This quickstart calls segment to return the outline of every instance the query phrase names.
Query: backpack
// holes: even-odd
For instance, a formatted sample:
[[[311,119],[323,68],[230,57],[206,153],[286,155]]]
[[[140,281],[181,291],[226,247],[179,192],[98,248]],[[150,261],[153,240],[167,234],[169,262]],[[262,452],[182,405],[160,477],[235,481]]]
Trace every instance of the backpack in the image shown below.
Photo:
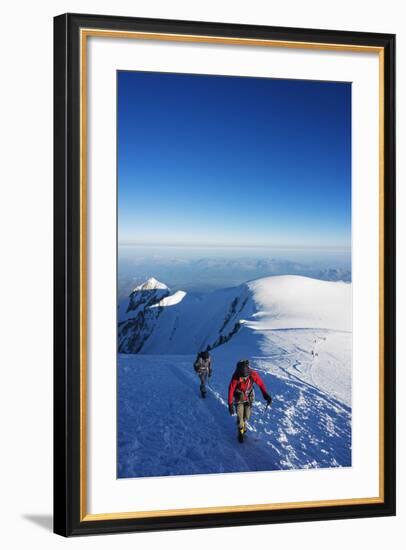
[[[237,397],[236,402],[248,402],[252,403],[254,399],[254,382],[250,373],[247,377],[239,377],[235,392]]]
[[[200,368],[201,364],[201,359],[199,356],[195,361],[193,366],[194,366],[195,373],[196,372],[198,372]]]
[[[194,363],[194,371],[198,373],[202,371],[210,371],[210,360],[208,359],[206,360],[200,356],[198,356]]]

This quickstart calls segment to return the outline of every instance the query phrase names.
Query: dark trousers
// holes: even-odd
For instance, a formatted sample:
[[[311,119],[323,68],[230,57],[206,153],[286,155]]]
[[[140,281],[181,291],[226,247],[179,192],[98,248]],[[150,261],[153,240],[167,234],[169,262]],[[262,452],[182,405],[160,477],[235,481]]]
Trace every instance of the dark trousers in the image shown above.
[[[208,372],[206,371],[201,371],[198,373],[200,380],[200,390],[202,394],[205,394],[207,391],[206,385],[208,376]]]

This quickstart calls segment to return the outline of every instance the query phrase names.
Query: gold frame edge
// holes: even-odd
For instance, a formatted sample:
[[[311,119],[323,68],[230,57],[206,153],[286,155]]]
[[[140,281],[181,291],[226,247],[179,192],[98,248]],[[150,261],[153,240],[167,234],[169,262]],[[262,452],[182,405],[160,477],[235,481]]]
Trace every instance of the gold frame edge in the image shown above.
[[[275,510],[302,509],[317,507],[375,504],[384,503],[384,309],[384,129],[384,47],[347,44],[321,43],[260,39],[236,38],[217,36],[194,35],[81,28],[80,33],[80,225],[80,384],[80,522],[94,521],[178,516]],[[377,53],[379,57],[379,496],[358,498],[280,503],[224,506],[129,512],[120,512],[87,514],[87,337],[86,333],[87,325],[87,48],[88,40],[90,36],[97,37],[169,41],[269,47],[290,48],[362,53]]]

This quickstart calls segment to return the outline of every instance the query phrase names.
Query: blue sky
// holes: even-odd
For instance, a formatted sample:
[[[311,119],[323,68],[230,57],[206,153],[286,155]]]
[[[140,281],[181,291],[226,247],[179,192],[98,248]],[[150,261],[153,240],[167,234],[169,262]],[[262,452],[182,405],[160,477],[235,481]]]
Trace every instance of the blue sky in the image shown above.
[[[134,72],[119,72],[118,77],[118,219],[119,243],[165,245],[319,247],[349,247],[351,239],[351,85],[347,83]]]

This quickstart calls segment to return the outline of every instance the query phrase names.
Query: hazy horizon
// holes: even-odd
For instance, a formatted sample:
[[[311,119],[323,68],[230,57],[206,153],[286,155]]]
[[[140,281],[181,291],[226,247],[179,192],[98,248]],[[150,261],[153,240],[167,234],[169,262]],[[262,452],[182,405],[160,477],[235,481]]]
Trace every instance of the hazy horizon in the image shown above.
[[[328,249],[324,248],[299,248],[235,247],[143,246],[121,245],[118,249],[118,293],[120,298],[127,296],[134,287],[151,277],[155,277],[175,291],[182,290],[190,292],[203,293],[240,284],[246,281],[272,275],[294,274],[333,280],[351,280],[351,250],[347,248]]]

